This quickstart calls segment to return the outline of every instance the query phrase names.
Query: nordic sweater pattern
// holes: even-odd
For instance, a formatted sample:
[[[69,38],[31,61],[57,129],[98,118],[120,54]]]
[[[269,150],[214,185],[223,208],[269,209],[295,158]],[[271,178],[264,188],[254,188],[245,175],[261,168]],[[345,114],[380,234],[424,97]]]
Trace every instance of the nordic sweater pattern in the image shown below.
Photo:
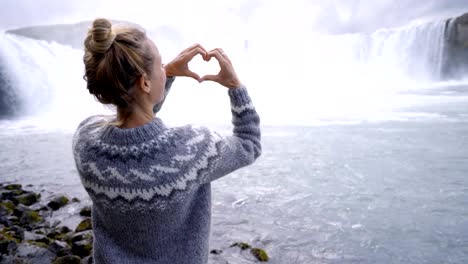
[[[204,127],[187,126],[167,128],[157,116],[150,122],[140,127],[123,129],[106,124],[115,120],[115,116],[93,116],[86,119],[79,125],[73,140],[73,150],[76,166],[82,183],[92,200],[92,220],[94,236],[93,258],[96,263],[207,263],[208,259],[211,212],[211,182],[235,170],[253,163],[261,153],[259,118],[245,87],[228,90],[231,102],[232,122],[234,127],[232,136],[224,137]],[[166,84],[166,95],[174,79],[170,77]],[[153,109],[156,113],[161,108],[160,104]]]

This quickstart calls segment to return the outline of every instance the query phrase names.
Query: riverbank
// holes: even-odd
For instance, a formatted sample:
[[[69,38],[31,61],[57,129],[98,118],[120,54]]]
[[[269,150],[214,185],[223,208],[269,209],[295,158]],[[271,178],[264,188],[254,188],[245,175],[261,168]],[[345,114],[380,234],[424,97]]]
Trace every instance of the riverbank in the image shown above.
[[[26,189],[21,184],[7,183],[0,183],[0,263],[32,263],[36,264],[47,263],[59,264],[66,263],[88,264],[93,263],[92,253],[93,247],[93,235],[91,219],[91,208],[89,203],[82,202],[76,197],[71,198],[64,195],[56,195],[50,200],[41,199],[41,194]],[[263,249],[255,248],[244,242],[234,242],[227,249],[250,252],[247,258],[264,262],[268,261],[269,257]],[[77,225],[71,227],[60,220],[56,212],[67,209],[67,207],[80,207],[78,215],[72,209],[68,217],[80,221]],[[223,255],[223,249],[213,249],[209,252],[213,255]],[[25,187],[32,187],[31,184]]]

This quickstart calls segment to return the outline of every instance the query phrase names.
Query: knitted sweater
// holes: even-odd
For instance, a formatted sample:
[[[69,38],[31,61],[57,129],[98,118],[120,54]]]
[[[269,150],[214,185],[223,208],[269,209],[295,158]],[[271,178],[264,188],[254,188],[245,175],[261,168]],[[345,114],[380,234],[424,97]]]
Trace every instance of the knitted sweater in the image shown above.
[[[148,123],[135,128],[119,128],[105,123],[115,120],[115,116],[93,116],[86,119],[79,125],[73,140],[73,150],[76,166],[82,183],[92,200],[92,221],[94,236],[93,256],[95,263],[155,263],[186,264],[208,263],[211,210],[211,182],[235,170],[253,163],[261,153],[259,117],[244,86],[228,90],[231,102],[232,122],[234,127],[232,136],[224,137],[203,127],[186,126],[169,128],[157,117]],[[169,78],[166,84],[166,93],[169,91],[173,78]],[[161,105],[156,105],[153,111],[158,111]]]

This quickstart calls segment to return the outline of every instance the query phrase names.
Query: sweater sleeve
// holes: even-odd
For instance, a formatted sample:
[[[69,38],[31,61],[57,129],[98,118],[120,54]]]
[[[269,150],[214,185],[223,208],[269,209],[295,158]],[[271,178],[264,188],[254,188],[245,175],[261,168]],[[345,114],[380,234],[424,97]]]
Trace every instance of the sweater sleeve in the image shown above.
[[[213,181],[228,174],[233,171],[251,164],[261,155],[262,148],[261,143],[260,118],[253,105],[250,97],[244,85],[239,88],[228,90],[229,97],[230,95],[233,130],[233,135],[226,137],[220,137],[218,134],[212,133],[213,136],[217,138],[216,148],[218,152],[211,167],[208,171],[206,176],[202,180],[202,184]]]
[[[153,113],[156,114],[161,108],[171,88],[173,81],[174,83],[175,77],[167,77],[166,80],[165,86],[164,97],[162,101],[154,106],[153,109]]]

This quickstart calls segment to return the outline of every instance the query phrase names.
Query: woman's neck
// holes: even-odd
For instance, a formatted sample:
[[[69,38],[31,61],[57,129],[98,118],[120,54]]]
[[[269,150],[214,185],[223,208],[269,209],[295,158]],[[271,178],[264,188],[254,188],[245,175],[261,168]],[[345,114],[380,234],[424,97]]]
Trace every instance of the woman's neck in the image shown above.
[[[122,128],[133,128],[141,126],[146,124],[150,122],[154,119],[154,113],[153,115],[152,110],[153,109],[144,111],[140,108],[136,108],[125,120],[121,111],[117,111],[117,120],[122,122],[123,123],[119,126]]]

